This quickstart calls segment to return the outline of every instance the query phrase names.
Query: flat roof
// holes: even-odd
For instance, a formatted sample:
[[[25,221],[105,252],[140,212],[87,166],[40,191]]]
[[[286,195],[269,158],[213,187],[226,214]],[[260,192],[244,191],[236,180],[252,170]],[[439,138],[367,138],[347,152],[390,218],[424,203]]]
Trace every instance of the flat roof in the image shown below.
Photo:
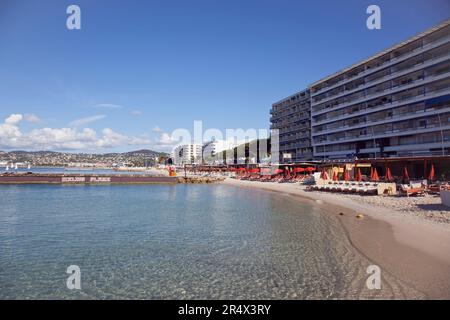
[[[307,99],[308,91],[309,91],[309,87],[307,88],[290,95],[287,97],[280,100],[276,102],[272,103],[272,107],[273,106],[280,103],[287,101],[294,97],[295,97],[300,94],[304,93],[305,94],[304,98]],[[304,97],[299,97],[302,98]]]
[[[423,37],[432,33],[449,25],[450,25],[450,19],[448,19],[443,22],[420,33],[398,44],[388,48],[366,59],[361,61],[341,70],[336,72],[309,85],[309,89],[310,88],[344,73],[349,71],[366,63],[372,60],[380,57],[388,53],[408,44]]]

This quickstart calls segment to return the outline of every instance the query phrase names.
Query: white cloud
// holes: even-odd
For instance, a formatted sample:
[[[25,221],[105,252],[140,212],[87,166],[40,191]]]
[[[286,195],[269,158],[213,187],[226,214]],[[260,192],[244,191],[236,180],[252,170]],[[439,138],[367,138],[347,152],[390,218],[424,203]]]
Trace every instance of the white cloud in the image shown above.
[[[14,125],[20,122],[23,118],[24,117],[20,114],[12,114],[7,118],[5,120],[5,124],[12,125]]]
[[[174,140],[169,134],[162,132],[159,137],[157,143],[157,144],[162,145],[174,145],[180,142],[178,141],[180,140]]]
[[[41,121],[41,119],[37,116],[34,114],[25,114],[24,117],[25,121],[32,123],[40,123]]]
[[[142,115],[142,112],[138,110],[133,110],[131,113],[132,116],[137,116],[135,117],[140,116]]]
[[[78,119],[73,121],[69,123],[69,126],[74,127],[81,127],[86,125],[100,120],[105,118],[107,116],[105,115],[95,115],[93,116],[87,117]]]
[[[140,137],[130,136],[118,133],[107,127],[101,131],[101,135],[97,135],[96,131],[90,128],[86,128],[79,130],[76,126],[71,128],[47,128],[34,129],[26,133],[21,131],[19,126],[24,117],[19,114],[14,114],[6,118],[4,122],[0,124],[0,148],[10,149],[19,148],[24,148],[36,150],[65,150],[69,149],[76,150],[93,150],[120,147],[130,145],[149,145],[151,141],[148,137],[144,136]]]
[[[155,149],[159,149],[166,152],[170,152],[174,149],[173,148],[180,144],[180,140],[179,139],[175,139],[169,134],[162,131],[159,127],[156,127],[152,130],[157,133],[158,133],[158,137],[156,140],[155,145]]]

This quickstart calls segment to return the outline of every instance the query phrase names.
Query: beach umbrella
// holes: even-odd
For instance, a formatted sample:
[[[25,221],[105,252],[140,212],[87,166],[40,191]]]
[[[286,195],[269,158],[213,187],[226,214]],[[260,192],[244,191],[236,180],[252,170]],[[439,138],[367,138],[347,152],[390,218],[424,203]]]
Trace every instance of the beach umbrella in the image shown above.
[[[357,168],[355,176],[355,180],[358,181],[362,181],[362,176],[360,168]]]
[[[406,180],[410,180],[409,174],[407,169],[408,168],[404,167],[403,172],[403,179]]]
[[[376,168],[373,168],[372,174],[371,176],[371,180],[374,181],[379,181],[379,176]]]
[[[350,176],[348,171],[345,169],[344,170],[344,179],[345,181],[349,181],[350,180]]]
[[[320,177],[320,178],[324,180],[328,180],[328,175],[326,171],[324,170],[326,169],[322,169],[322,171]]]
[[[334,171],[332,180],[334,181],[338,181],[338,176],[336,171]]]
[[[434,164],[433,166],[433,164],[431,165],[430,174],[429,172],[428,180],[434,180],[435,176]]]
[[[385,180],[388,181],[392,181],[393,179],[391,172],[389,167],[386,167],[386,173]]]
[[[291,173],[289,169],[286,170],[287,174],[286,172],[286,178],[289,178],[287,179],[291,178]]]

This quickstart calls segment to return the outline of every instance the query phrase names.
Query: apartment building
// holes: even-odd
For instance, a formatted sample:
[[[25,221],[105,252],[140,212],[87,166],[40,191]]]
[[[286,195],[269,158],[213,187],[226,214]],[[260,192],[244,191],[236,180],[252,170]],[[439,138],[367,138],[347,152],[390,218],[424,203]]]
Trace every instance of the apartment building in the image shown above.
[[[202,144],[187,144],[178,146],[173,150],[172,154],[172,158],[175,165],[193,164],[197,164],[201,163],[202,155]]]
[[[278,129],[279,135],[279,150],[281,163],[298,162],[312,159],[311,133],[310,114],[310,97],[309,90],[303,90],[273,104],[270,112],[271,129]]]
[[[314,83],[310,86],[311,104],[311,135],[314,157],[319,159],[336,158],[394,157],[399,156],[432,155],[448,155],[450,148],[450,20],[443,23],[367,59]],[[289,115],[289,105],[284,108],[280,105],[279,109],[286,113],[288,118],[298,114]],[[296,139],[288,141],[293,145],[303,140]],[[284,152],[290,152],[296,148],[284,147]],[[290,123],[288,119],[280,120],[281,123]],[[286,139],[287,131],[283,129],[283,133]],[[282,127],[277,121],[277,127]]]
[[[224,164],[225,162],[222,154],[219,158],[218,154],[228,150],[231,154],[231,150],[239,144],[231,141],[221,140],[212,139],[212,140],[205,142],[202,147],[202,159],[204,164]]]

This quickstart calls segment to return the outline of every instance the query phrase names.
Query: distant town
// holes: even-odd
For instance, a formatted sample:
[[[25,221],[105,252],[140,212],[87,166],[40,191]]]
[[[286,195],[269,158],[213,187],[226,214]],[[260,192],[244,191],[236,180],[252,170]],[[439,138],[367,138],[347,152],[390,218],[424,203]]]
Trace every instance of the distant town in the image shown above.
[[[107,153],[103,154],[85,153],[74,153],[46,151],[36,151],[32,152],[24,151],[12,151],[10,152],[0,151],[0,166],[6,165],[12,163],[21,165],[42,166],[55,166],[78,167],[115,167],[120,166],[137,167],[152,166],[160,163],[164,164],[170,155],[165,153],[144,149],[140,150],[122,153]]]

